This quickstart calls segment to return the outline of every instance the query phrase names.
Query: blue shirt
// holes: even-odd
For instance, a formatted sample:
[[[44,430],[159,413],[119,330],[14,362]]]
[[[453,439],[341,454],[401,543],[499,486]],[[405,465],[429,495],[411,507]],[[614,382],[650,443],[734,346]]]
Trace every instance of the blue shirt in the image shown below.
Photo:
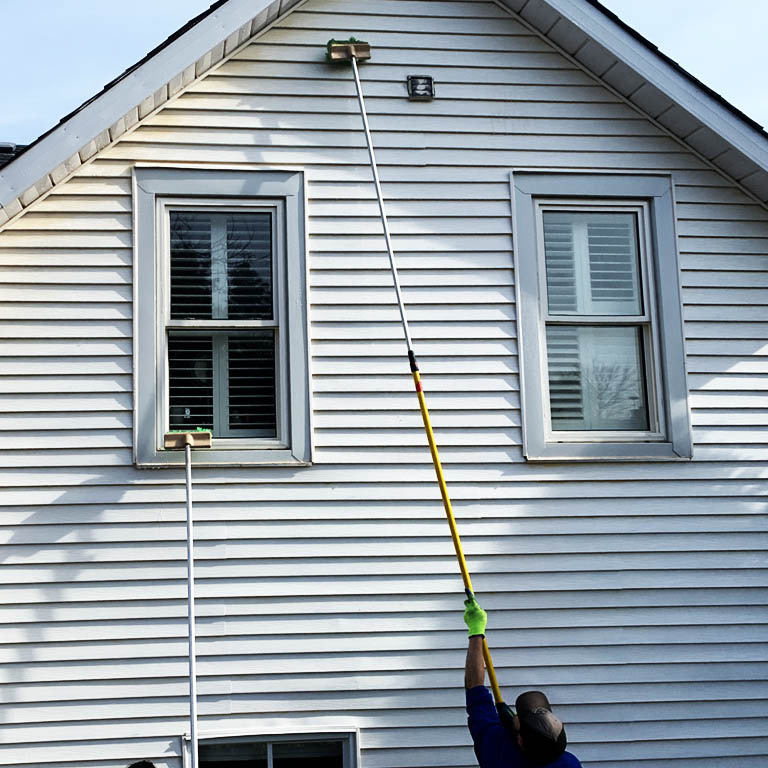
[[[486,686],[477,686],[466,691],[466,704],[468,715],[468,726],[474,742],[474,747],[480,768],[530,768],[531,764],[526,759],[519,747],[516,738],[502,725],[490,692]],[[581,768],[581,764],[575,756],[566,751],[555,761],[549,764],[545,768]]]

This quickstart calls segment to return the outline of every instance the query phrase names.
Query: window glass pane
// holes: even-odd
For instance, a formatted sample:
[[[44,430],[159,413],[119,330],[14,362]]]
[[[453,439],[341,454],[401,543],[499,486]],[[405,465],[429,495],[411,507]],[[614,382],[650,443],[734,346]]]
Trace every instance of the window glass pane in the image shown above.
[[[198,749],[200,768],[267,768],[268,764],[267,757],[267,744],[262,742],[206,743],[200,742]]]
[[[343,762],[342,743],[338,741],[307,741],[305,742],[292,742],[274,743],[273,748],[273,768],[319,768],[342,768]]]
[[[170,211],[171,319],[225,319],[248,320],[273,318],[272,253],[272,217],[268,212],[218,213]]]
[[[170,215],[171,289],[171,317],[175,319],[212,319],[211,295],[211,217],[205,213],[172,211]]]
[[[174,430],[193,430],[199,427],[207,429],[213,429],[214,392],[213,377],[213,346],[211,337],[175,334],[171,333],[168,338],[169,380],[169,429]]]
[[[624,327],[608,326],[569,326],[549,325],[547,329],[547,348],[552,430],[650,430],[649,421],[643,347],[643,328],[639,326]]]
[[[272,266],[272,219],[269,213],[227,214],[226,225],[228,282],[228,319],[273,319]]]
[[[270,330],[262,333],[246,335],[234,334],[229,335],[228,353],[229,375],[229,429],[234,430],[249,430],[258,432],[259,436],[276,437],[275,358],[275,336]]]
[[[544,243],[548,300],[550,314],[635,315],[643,313],[637,233],[637,217],[634,213],[600,212],[543,211]]]
[[[194,429],[198,427],[212,430],[214,437],[277,437],[275,335],[272,329],[260,331],[212,331],[208,333],[181,331],[168,333],[169,371],[169,429]]]

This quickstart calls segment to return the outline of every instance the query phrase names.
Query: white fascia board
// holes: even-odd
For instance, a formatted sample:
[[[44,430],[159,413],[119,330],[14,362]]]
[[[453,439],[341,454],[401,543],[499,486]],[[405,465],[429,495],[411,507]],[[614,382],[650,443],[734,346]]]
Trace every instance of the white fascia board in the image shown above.
[[[273,5],[275,11],[269,14],[270,20],[278,15],[283,6],[293,5],[280,0],[230,0],[187,31],[62,124],[0,171],[0,207],[10,202],[81,149],[84,145],[120,119],[130,110],[248,22]]]
[[[633,37],[598,9],[583,0],[544,0],[551,8],[580,28],[596,42],[601,45],[634,70],[650,84],[654,86],[745,155],[764,169],[768,171],[768,142],[763,135],[677,71],[660,57]]]

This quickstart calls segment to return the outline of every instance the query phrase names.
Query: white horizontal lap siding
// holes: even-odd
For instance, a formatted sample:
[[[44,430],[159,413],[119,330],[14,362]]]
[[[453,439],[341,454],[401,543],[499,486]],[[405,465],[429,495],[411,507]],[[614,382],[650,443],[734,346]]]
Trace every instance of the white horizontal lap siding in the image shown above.
[[[702,458],[720,459],[733,447],[741,458],[765,458],[768,435],[768,307],[768,281],[764,278],[768,257],[768,222],[762,210],[726,190],[708,190],[702,195],[697,187],[678,187],[678,229],[682,272],[681,279],[687,337],[688,366],[694,436],[699,448],[696,454]]]
[[[96,186],[88,181],[73,181],[63,194],[54,194],[0,236],[2,316],[0,320],[2,364],[0,368],[0,428],[4,437],[0,454],[0,466],[35,467],[55,465],[124,464],[130,460],[132,322],[130,189],[121,181],[104,179]],[[14,490],[6,486],[3,492],[5,505]],[[98,210],[100,200],[110,200],[106,210]]]
[[[313,468],[203,469],[195,473],[201,729],[263,731],[353,723],[361,727],[364,766],[473,766],[462,707],[461,585],[408,370],[350,70],[323,64],[324,42],[353,35],[372,43],[373,58],[361,68],[408,313],[429,404],[473,579],[491,616],[489,635],[499,676],[511,700],[522,687],[542,687],[559,706],[575,750],[587,764],[603,768],[688,766],[693,756],[716,768],[754,768],[764,762],[766,593],[764,500],[768,478],[766,212],[492,2],[315,0],[247,47],[78,173],[0,235],[0,355],[0,535],[4,588],[0,593],[0,688],[8,704],[0,766],[115,768],[141,758],[180,768],[177,737],[186,730],[184,491],[177,472],[136,471],[131,463],[132,266],[131,169],[135,162],[303,167],[307,177],[315,459]],[[695,459],[685,464],[535,466],[522,461],[509,178],[513,166],[673,172],[675,181]],[[405,75],[433,74],[438,98],[429,104],[405,100]]]

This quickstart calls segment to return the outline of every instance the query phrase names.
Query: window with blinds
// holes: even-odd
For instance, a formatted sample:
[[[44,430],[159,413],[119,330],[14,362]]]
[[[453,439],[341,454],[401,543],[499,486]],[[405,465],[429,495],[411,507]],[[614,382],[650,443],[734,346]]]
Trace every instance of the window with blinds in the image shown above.
[[[167,327],[168,389],[168,424],[172,430],[209,429],[215,438],[257,437],[274,438],[278,434],[276,349],[278,328],[274,281],[274,216],[268,211],[169,210],[170,306]]]
[[[648,362],[654,332],[643,285],[643,270],[638,211],[543,209],[541,214],[546,295],[545,327],[551,431],[555,432],[578,431],[606,432],[617,431],[646,432],[655,429],[650,393],[653,387]]]
[[[513,169],[511,179],[523,456],[530,461],[673,461],[692,458],[693,446],[687,383],[673,180],[671,175],[657,174]]]

